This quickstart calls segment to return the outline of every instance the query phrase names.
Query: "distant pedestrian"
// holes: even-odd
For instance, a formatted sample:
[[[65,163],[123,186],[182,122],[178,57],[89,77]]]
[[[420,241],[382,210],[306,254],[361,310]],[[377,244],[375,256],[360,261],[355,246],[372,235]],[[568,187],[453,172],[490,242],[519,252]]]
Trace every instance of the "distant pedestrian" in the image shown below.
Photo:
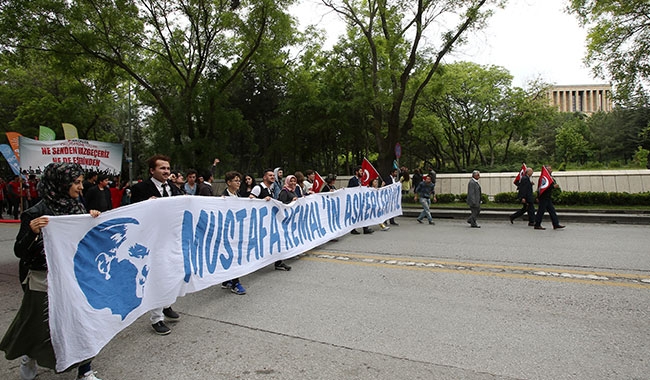
[[[437,202],[437,198],[436,198],[433,184],[430,177],[428,177],[422,182],[420,182],[415,190],[414,200],[419,201],[423,208],[422,211],[417,219],[418,223],[422,223],[423,218],[426,217],[430,225],[434,225],[434,223],[430,211],[430,203],[433,198],[433,202]]]
[[[402,170],[400,176],[400,181],[402,185],[402,194],[406,194],[410,193],[412,183],[410,174],[407,168],[402,168]]]
[[[420,169],[416,168],[413,173],[412,178],[411,176],[412,188],[415,190],[419,184],[423,179]]]
[[[479,182],[480,177],[480,173],[477,169],[472,172],[472,177],[468,183],[467,202],[469,206],[471,213],[467,221],[472,228],[481,228],[477,223],[477,219],[479,215],[480,211],[481,197],[481,188]]]
[[[389,176],[384,180],[385,185],[389,185],[400,182],[399,181],[398,174],[398,169],[394,168],[389,172]],[[397,226],[400,225],[396,222],[394,217],[389,219],[390,226],[391,225]]]
[[[522,177],[520,178],[518,186],[518,198],[522,204],[522,208],[509,216],[510,223],[512,224],[514,220],[520,217],[527,212],[528,214],[529,226],[534,226],[535,217],[534,196],[531,178],[534,170],[529,166]]]
[[[109,176],[103,173],[102,173],[97,176],[97,184],[92,186],[86,193],[85,197],[86,201],[87,210],[96,210],[103,212],[112,209],[112,201],[109,186]]]
[[[539,230],[544,230],[545,228],[541,226],[542,219],[545,212],[548,211],[554,229],[561,229],[566,227],[560,223],[552,201],[552,191],[560,187],[552,176],[552,167],[549,165],[542,169],[540,176],[540,185],[538,185],[538,194],[539,204],[535,220],[534,229]]]

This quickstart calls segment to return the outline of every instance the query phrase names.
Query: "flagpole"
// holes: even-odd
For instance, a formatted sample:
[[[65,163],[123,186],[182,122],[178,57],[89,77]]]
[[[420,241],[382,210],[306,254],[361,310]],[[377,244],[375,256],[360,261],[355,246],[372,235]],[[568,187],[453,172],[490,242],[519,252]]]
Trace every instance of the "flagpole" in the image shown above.
[[[130,79],[128,82],[128,130],[129,138],[128,151],[129,156],[127,160],[129,167],[129,184],[131,184],[133,179],[133,166],[132,143],[132,136],[131,113],[131,94]]]

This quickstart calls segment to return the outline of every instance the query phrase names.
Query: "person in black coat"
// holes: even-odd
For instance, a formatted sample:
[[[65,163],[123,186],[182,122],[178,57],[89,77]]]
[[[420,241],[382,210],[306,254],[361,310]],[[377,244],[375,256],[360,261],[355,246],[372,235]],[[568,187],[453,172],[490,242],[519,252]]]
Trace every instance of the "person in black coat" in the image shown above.
[[[347,187],[356,187],[361,186],[361,179],[363,176],[363,169],[361,166],[357,166],[356,168],[355,166],[354,174],[350,179]],[[363,227],[363,230],[364,234],[371,234],[374,232],[371,228],[367,227]],[[356,229],[351,230],[351,234],[357,235],[360,234]]]
[[[100,174],[97,178],[97,184],[92,186],[85,194],[86,206],[88,210],[96,210],[103,212],[112,209],[112,203],[110,190],[108,185],[109,183],[109,177],[105,174]]]
[[[170,164],[170,158],[164,155],[157,154],[148,159],[148,166],[151,177],[132,186],[131,195],[131,203],[135,203],[150,199],[154,199],[160,197],[175,196],[182,195],[178,187],[171,183],[168,179],[171,173]],[[165,325],[164,320],[176,321],[180,318],[179,314],[174,311],[169,305],[168,307],[151,310],[151,314],[150,318],[154,331],[160,335],[166,335],[172,331]]]
[[[534,198],[533,187],[531,180],[531,177],[533,173],[533,168],[528,167],[524,175],[520,179],[518,186],[518,198],[522,204],[522,208],[509,216],[510,223],[512,224],[514,220],[520,217],[527,212],[528,216],[529,226],[534,226],[535,218]]]

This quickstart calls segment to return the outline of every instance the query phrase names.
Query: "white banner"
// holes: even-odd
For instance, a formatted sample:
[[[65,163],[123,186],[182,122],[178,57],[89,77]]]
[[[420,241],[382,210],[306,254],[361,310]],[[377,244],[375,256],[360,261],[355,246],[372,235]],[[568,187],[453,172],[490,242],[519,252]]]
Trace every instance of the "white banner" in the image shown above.
[[[19,141],[20,161],[21,171],[25,170],[32,174],[40,174],[47,165],[53,162],[79,163],[86,171],[103,172],[110,175],[117,175],[121,172],[123,149],[122,144],[110,143],[87,140],[65,140],[45,141],[35,140],[20,136]]]
[[[56,355],[58,372],[94,356],[119,332],[151,309],[170,305],[179,297],[255,271],[278,260],[293,257],[349,232],[354,228],[381,223],[389,218],[402,215],[400,183],[378,189],[363,187],[341,189],[331,193],[314,194],[287,205],[274,201],[240,198],[182,196],[152,199],[103,213],[97,218],[81,215],[51,217],[48,226],[43,230],[48,269],[49,319],[52,341]]]

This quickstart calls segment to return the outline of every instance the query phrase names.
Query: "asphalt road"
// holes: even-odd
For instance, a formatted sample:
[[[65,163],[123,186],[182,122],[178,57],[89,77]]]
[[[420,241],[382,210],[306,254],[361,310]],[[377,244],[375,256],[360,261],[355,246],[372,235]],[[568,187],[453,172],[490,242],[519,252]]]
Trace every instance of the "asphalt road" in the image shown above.
[[[169,336],[155,336],[145,315],[111,341],[92,364],[101,380],[162,378],[167,379],[637,379],[650,379],[650,226],[639,225],[569,224],[565,230],[535,231],[523,223],[483,220],[481,229],[471,229],[461,220],[436,220],[436,225],[418,224],[414,218],[401,217],[390,231],[358,236],[348,235],[288,262],[294,269],[289,272],[274,271],[271,266],[241,279],[249,294],[238,296],[216,286],[179,299],[173,307],[182,314]],[[0,223],[0,329],[3,334],[19,307],[21,292],[17,278],[17,262],[11,250],[18,226]],[[18,379],[18,361],[0,360],[0,375],[4,379]],[[42,368],[37,379],[73,379],[74,373],[58,375]]]

